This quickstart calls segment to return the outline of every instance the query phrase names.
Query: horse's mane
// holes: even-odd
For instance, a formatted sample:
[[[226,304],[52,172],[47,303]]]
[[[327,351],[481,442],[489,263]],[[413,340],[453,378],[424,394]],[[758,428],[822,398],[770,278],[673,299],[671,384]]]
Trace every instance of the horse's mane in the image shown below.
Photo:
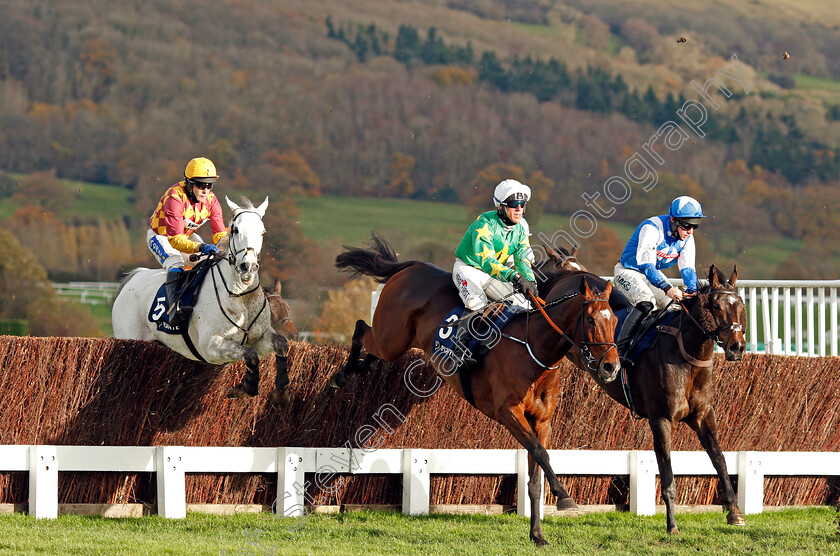
[[[587,271],[571,270],[560,270],[547,275],[547,279],[542,283],[540,289],[543,296],[548,295],[558,284],[561,280],[568,281],[568,285],[557,294],[552,293],[552,295],[562,296],[577,291],[580,287],[580,280],[573,280],[570,278],[579,277],[584,278],[590,288],[594,293],[599,294],[603,292],[607,282],[599,276]]]

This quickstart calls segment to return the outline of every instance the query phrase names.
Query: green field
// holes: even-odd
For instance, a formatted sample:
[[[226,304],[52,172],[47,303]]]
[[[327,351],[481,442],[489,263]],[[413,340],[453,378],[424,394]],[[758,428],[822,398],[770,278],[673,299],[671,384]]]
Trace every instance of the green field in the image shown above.
[[[709,555],[720,554],[839,554],[840,544],[835,511],[827,507],[781,511],[748,516],[748,527],[727,526],[722,513],[678,514],[679,535],[666,535],[664,516],[642,517],[616,512],[544,519],[543,532],[550,545],[539,550],[528,539],[528,519],[512,515],[494,516],[433,516],[408,517],[398,513],[365,512],[310,516],[300,525],[295,519],[277,519],[268,514],[225,517],[190,514],[183,520],[166,520],[156,516],[128,519],[105,519],[63,515],[55,520],[39,520],[19,514],[0,517],[0,554],[165,554],[182,555],[205,554],[359,555],[417,555],[616,554]]]
[[[57,212],[57,218],[67,221],[79,218],[102,217],[108,220],[116,219],[125,215],[136,216],[136,211],[131,200],[132,191],[121,186],[97,184],[70,180],[59,180],[72,195],[72,202]],[[21,203],[15,200],[4,199],[0,206],[0,220],[8,218],[20,207]],[[10,174],[20,180],[22,176],[15,174]]]
[[[465,205],[384,198],[355,198],[330,196],[297,199],[300,210],[299,224],[307,237],[316,241],[325,249],[336,251],[343,245],[358,246],[369,240],[371,230],[376,230],[398,249],[417,245],[426,242],[434,242],[453,251],[460,241],[467,226],[476,215],[469,215]],[[736,253],[739,248],[737,238],[730,237],[719,243],[726,252],[718,255],[737,260],[742,278],[773,278],[751,269],[774,269],[792,253],[799,250],[802,241],[790,238],[770,238],[764,243],[750,246],[749,250]],[[541,232],[550,237],[558,230],[570,229],[568,215],[543,214],[539,221],[531,224],[532,244],[538,243],[537,236]],[[635,226],[600,219],[599,224],[613,229],[622,241],[630,237]],[[581,261],[586,264],[587,241],[582,239]]]

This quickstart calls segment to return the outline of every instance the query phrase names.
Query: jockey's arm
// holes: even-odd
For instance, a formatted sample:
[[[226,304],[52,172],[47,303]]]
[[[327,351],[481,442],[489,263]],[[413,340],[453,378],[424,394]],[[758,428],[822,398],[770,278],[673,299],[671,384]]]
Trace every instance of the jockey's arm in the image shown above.
[[[678,259],[678,266],[688,293],[693,293],[698,291],[698,279],[695,267],[695,245],[693,236],[691,236],[682,250]]]
[[[473,230],[472,233],[471,243],[472,259],[469,263],[496,279],[507,282],[511,281],[514,274],[516,274],[516,270],[505,265],[497,258],[494,248],[492,233],[488,227],[484,226]]]
[[[196,253],[200,245],[199,243],[188,239],[192,233],[187,234],[184,225],[184,206],[178,199],[173,196],[168,199],[164,205],[164,222],[166,230],[166,236],[171,246],[181,252],[189,254]]]
[[[536,281],[532,268],[532,263],[534,258],[527,235],[524,235],[514,254],[515,267],[518,272],[529,281]]]

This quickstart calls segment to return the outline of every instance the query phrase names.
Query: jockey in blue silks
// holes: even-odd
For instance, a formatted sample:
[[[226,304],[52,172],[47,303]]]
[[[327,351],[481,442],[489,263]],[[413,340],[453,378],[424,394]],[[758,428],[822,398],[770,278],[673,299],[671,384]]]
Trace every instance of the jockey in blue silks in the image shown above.
[[[616,288],[623,293],[633,306],[627,317],[616,341],[620,355],[624,355],[628,344],[644,318],[654,307],[665,308],[671,300],[678,301],[697,293],[698,281],[695,269],[695,245],[693,233],[704,217],[699,201],[689,196],[680,196],[672,202],[668,214],[649,218],[637,226],[614,269],[613,283]],[[661,270],[672,267],[677,263],[686,288],[685,293],[670,284]]]

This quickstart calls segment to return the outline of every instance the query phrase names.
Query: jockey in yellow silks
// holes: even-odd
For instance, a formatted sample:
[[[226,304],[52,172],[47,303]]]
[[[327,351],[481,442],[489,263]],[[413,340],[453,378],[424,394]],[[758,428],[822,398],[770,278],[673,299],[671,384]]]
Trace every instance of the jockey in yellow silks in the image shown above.
[[[185,179],[173,185],[165,192],[150,219],[147,234],[147,243],[151,252],[167,272],[166,289],[170,303],[175,297],[178,281],[184,269],[188,255],[198,253],[205,255],[218,254],[218,248],[214,244],[227,235],[220,204],[217,198],[211,190],[218,177],[214,164],[208,158],[198,157],[189,161],[184,172]],[[211,243],[205,243],[195,231],[209,219],[213,235]],[[186,315],[178,303],[170,315],[169,323],[175,326],[183,323]]]

